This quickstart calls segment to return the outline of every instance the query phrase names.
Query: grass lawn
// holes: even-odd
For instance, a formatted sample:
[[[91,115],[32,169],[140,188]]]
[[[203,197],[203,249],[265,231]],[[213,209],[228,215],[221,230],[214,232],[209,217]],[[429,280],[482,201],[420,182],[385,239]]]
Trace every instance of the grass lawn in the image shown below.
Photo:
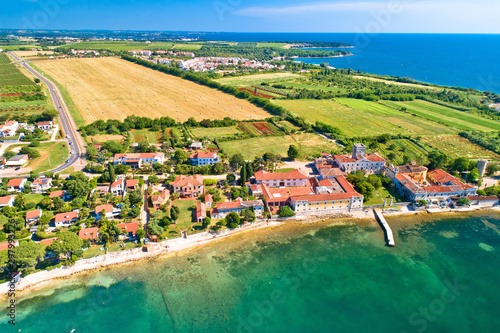
[[[195,137],[200,138],[220,138],[222,137],[233,136],[237,134],[242,134],[242,133],[236,126],[233,126],[229,127],[206,128],[194,128],[190,129],[191,132]]]
[[[45,196],[44,194],[27,194],[26,196],[25,194],[25,199],[26,203],[33,202],[38,205],[41,202]]]
[[[224,142],[219,143],[229,156],[240,153],[248,160],[253,160],[256,156],[261,157],[264,153],[269,152],[285,157],[288,149],[291,144],[298,146],[300,159],[311,159],[311,155],[325,153],[338,150],[338,146],[322,137],[312,133],[305,133],[301,132],[295,134],[282,136],[264,137],[260,137],[242,140]]]
[[[141,143],[141,142],[157,144],[163,133],[159,132],[152,132],[146,129],[141,129],[143,130],[135,130],[131,131],[132,135],[133,135],[132,142],[135,143]]]
[[[288,80],[292,80],[301,76],[297,74],[285,73],[270,73],[266,74],[259,74],[249,75],[234,77],[229,77],[215,80],[220,83],[225,84],[232,86],[250,86],[259,85],[263,82],[270,83],[280,82]]]
[[[417,100],[409,102],[402,102],[382,101],[383,104],[399,108],[404,107],[406,108],[408,112],[433,121],[444,123],[455,128],[465,130],[475,130],[487,132],[492,131],[500,131],[500,122],[493,120],[484,118],[480,116],[466,112],[455,110],[444,106],[421,100]]]
[[[94,144],[99,144],[108,141],[122,141],[124,138],[124,136],[120,135],[102,134],[100,135],[91,136],[87,137],[87,141]]]
[[[119,241],[110,245],[108,252],[114,252],[136,248],[136,244],[133,242],[126,240],[128,241]],[[120,243],[121,244],[124,243],[125,245],[125,247],[120,247]]]
[[[478,159],[482,158],[496,161],[500,161],[500,155],[472,143],[468,140],[457,135],[440,135],[438,136],[426,136],[422,138],[422,141],[427,144],[438,149],[451,158],[466,157],[473,159]]]
[[[287,87],[303,89],[318,91],[322,90],[322,91],[338,93],[344,93],[348,90],[347,89],[334,87],[330,87],[314,85],[296,82],[280,82],[276,83],[279,84],[283,85]]]
[[[91,258],[96,256],[99,255],[105,254],[105,251],[100,249],[104,246],[102,245],[91,245],[90,248],[85,251],[84,252],[82,258],[85,259]]]
[[[278,169],[274,172],[279,173],[285,173],[290,172],[296,169],[292,168],[284,168],[282,169]]]
[[[301,129],[288,121],[281,121],[278,123],[280,123],[282,127],[286,128],[291,131],[293,130],[297,131]]]
[[[39,147],[35,148],[41,153],[41,157],[35,159],[30,161],[28,165],[29,168],[36,172],[41,172],[49,170],[54,168],[64,163],[64,162],[69,156],[67,145],[65,142],[47,142],[45,143],[41,143]]]
[[[177,227],[182,230],[186,229],[194,223],[194,218],[193,211],[195,210],[196,206],[196,201],[194,200],[177,200],[172,204],[180,208],[180,212],[178,220],[176,224]]]
[[[375,191],[373,197],[369,200],[364,202],[365,207],[366,206],[375,205],[381,205],[383,204],[385,199],[392,196],[394,198],[394,202],[400,202],[404,201],[402,197],[395,191],[391,188],[386,188],[383,186],[376,190]],[[390,201],[388,201],[388,204],[390,204]]]
[[[447,127],[427,120],[420,119],[416,117],[374,102],[344,98],[334,100],[274,100],[273,103],[280,105],[297,115],[305,118],[308,122],[312,124],[318,121],[340,128],[343,133],[349,137],[372,136],[388,133],[393,134],[435,134],[454,133],[453,129]]]
[[[258,43],[257,47],[260,48],[268,47],[275,48],[280,48],[288,44],[284,43]]]

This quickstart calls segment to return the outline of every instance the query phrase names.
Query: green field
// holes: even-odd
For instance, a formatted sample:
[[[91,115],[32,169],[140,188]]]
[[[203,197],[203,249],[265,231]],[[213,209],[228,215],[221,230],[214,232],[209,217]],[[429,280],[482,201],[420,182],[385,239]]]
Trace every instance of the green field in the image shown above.
[[[10,59],[5,53],[0,53],[0,87],[4,86],[27,85],[34,85],[35,83],[22,73]]]
[[[65,160],[69,157],[69,153],[65,142],[48,142],[44,143],[41,143],[39,147],[35,148],[41,153],[41,157],[30,161],[28,165],[29,168],[32,168],[32,171],[37,172],[41,172],[49,170],[54,168],[64,163]]]
[[[236,126],[231,126],[230,127],[226,127],[204,128],[194,128],[190,129],[191,132],[195,137],[200,138],[218,138],[232,136],[243,133],[239,130],[238,130]]]
[[[443,123],[461,130],[475,130],[487,132],[492,131],[500,131],[500,122],[484,118],[467,112],[459,111],[426,101],[419,100],[408,102],[403,102],[381,101],[382,104],[398,108],[406,107],[407,111],[418,116],[437,122]]]
[[[280,48],[288,44],[284,43],[258,43],[257,46],[259,48],[267,48],[265,47],[274,48]]]
[[[291,88],[305,89],[309,90],[322,91],[338,93],[344,93],[348,90],[344,88],[329,87],[313,85],[303,83],[295,82],[276,82],[276,84],[280,84]]]
[[[450,158],[454,159],[460,157],[467,157],[471,159],[485,159],[497,161],[500,161],[500,155],[472,143],[468,140],[457,135],[441,135],[437,136],[426,136],[422,138],[422,142],[432,147],[440,150]]]
[[[143,142],[148,143],[155,144],[159,143],[159,139],[161,138],[162,134],[161,132],[152,132],[146,129],[142,129],[144,130],[133,130],[131,131],[132,135],[132,142],[135,143],[139,143]]]
[[[249,75],[234,77],[230,77],[218,79],[216,81],[222,84],[233,86],[249,86],[260,85],[261,82],[270,83],[280,82],[288,80],[292,80],[301,76],[297,74],[285,73],[270,73],[266,74],[261,74]]]
[[[314,155],[322,153],[329,153],[331,150],[336,151],[340,148],[335,144],[313,133],[297,133],[292,135],[267,137],[258,137],[249,139],[224,142],[220,143],[221,148],[225,150],[228,155],[231,156],[237,153],[241,153],[248,160],[259,157],[268,152],[286,157],[287,151],[290,145],[296,145],[300,151],[300,159],[304,160],[309,159]]]
[[[187,51],[200,49],[202,46],[201,44],[179,43],[163,42],[159,42],[147,43],[143,42],[109,41],[95,41],[91,42],[82,42],[74,44],[63,46],[60,48],[69,49],[84,49],[99,50],[104,49],[116,52],[122,51],[126,51],[138,49],[153,50],[159,49],[164,50],[171,50],[173,49],[181,51],[183,50]]]
[[[179,229],[184,230],[190,227],[194,222],[194,217],[193,212],[196,208],[196,201],[194,200],[177,200],[172,204],[180,208],[180,212],[178,220],[176,224],[176,225]]]
[[[273,103],[283,106],[294,114],[305,118],[309,123],[313,124],[317,121],[338,127],[346,136],[350,137],[371,136],[383,134],[438,134],[453,133],[454,131],[448,127],[401,112],[379,104],[374,102],[368,102],[363,100],[340,98],[335,101],[331,100],[274,100]]]

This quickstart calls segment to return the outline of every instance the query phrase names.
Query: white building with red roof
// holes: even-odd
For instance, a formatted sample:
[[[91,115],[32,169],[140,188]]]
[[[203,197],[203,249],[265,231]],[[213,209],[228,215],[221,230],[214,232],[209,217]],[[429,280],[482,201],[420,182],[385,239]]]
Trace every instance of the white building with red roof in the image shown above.
[[[45,192],[52,187],[52,179],[50,178],[36,178],[31,185],[31,189],[33,193],[43,193]]]
[[[113,162],[115,164],[121,164],[128,165],[135,168],[140,168],[144,164],[148,164],[153,165],[151,164],[158,163],[163,164],[165,161],[165,154],[162,152],[158,152],[156,153],[133,153],[119,154],[115,154]]]
[[[17,179],[10,179],[7,185],[7,186],[11,192],[20,192],[24,190],[24,185],[26,184],[27,180],[26,178],[19,178]]]
[[[77,210],[74,211],[65,213],[60,213],[55,215],[55,218],[54,223],[55,227],[67,227],[78,220],[78,217],[79,211]]]
[[[98,239],[99,237],[99,228],[95,227],[93,227],[91,228],[81,229],[78,234],[79,238],[83,240],[89,240],[94,241]]]
[[[335,163],[341,170],[347,174],[358,171],[364,171],[367,175],[372,174],[379,174],[384,172],[385,165],[386,163],[385,159],[376,153],[366,154],[366,148],[364,144],[355,144],[353,148],[352,156],[346,155],[336,155],[332,157]]]
[[[211,211],[211,217],[217,219],[222,219],[226,217],[229,213],[236,212],[239,216],[244,209],[250,209],[253,207],[254,212],[256,217],[262,217],[264,209],[264,204],[262,200],[254,200],[244,201],[238,198],[237,200],[229,202],[216,203],[216,207]]]
[[[204,190],[203,177],[199,175],[189,176],[179,175],[171,184],[174,193],[179,193],[180,197],[196,197],[203,194]]]
[[[257,184],[264,184],[269,187],[299,187],[307,185],[308,176],[307,176],[295,168],[294,170],[288,172],[282,173],[270,173],[266,171],[262,170],[255,173],[254,176]]]
[[[11,196],[0,197],[0,208],[5,207],[13,207],[14,203],[14,198],[15,200],[16,195],[9,195]]]
[[[53,123],[52,121],[46,121],[44,122],[38,122],[37,125],[38,128],[44,131],[50,131],[52,129]]]
[[[127,237],[135,237],[137,233],[137,232],[140,228],[139,221],[133,221],[135,222],[123,223],[119,224],[116,226],[122,230],[122,234],[124,232]]]
[[[38,221],[42,216],[42,210],[38,209],[36,210],[28,211],[26,214],[26,223],[29,224],[33,223],[37,223]]]
[[[220,158],[218,153],[216,152],[196,152],[198,153],[194,153],[190,156],[191,164],[194,165],[198,166],[211,165],[220,162]]]
[[[11,121],[13,120],[5,122],[6,123],[2,125],[0,125],[0,137],[13,137],[16,135],[17,131],[19,128],[19,123],[16,121]]]
[[[116,196],[122,196],[125,194],[126,190],[126,186],[125,179],[121,178],[111,184],[109,192]]]

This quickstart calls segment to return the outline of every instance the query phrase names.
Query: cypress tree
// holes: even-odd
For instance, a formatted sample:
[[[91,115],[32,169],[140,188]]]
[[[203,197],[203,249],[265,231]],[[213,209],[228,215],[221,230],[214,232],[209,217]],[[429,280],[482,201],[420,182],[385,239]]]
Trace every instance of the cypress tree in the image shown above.
[[[240,185],[243,186],[247,180],[247,176],[246,167],[246,163],[242,165],[240,172]]]

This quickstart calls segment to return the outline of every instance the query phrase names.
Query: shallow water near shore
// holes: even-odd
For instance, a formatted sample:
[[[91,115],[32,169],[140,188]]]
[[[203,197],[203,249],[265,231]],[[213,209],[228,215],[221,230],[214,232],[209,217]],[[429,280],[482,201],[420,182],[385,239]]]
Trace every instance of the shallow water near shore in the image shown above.
[[[16,327],[7,326],[5,312],[1,313],[0,332],[71,332],[151,332],[385,332],[494,332],[499,327],[500,289],[495,287],[500,271],[500,213],[481,213],[472,215],[414,216],[387,218],[396,236],[396,248],[386,248],[380,227],[374,221],[346,221],[342,223],[327,221],[311,224],[291,224],[239,234],[207,245],[133,264],[84,275],[65,281],[60,288],[48,287],[18,301]]]

